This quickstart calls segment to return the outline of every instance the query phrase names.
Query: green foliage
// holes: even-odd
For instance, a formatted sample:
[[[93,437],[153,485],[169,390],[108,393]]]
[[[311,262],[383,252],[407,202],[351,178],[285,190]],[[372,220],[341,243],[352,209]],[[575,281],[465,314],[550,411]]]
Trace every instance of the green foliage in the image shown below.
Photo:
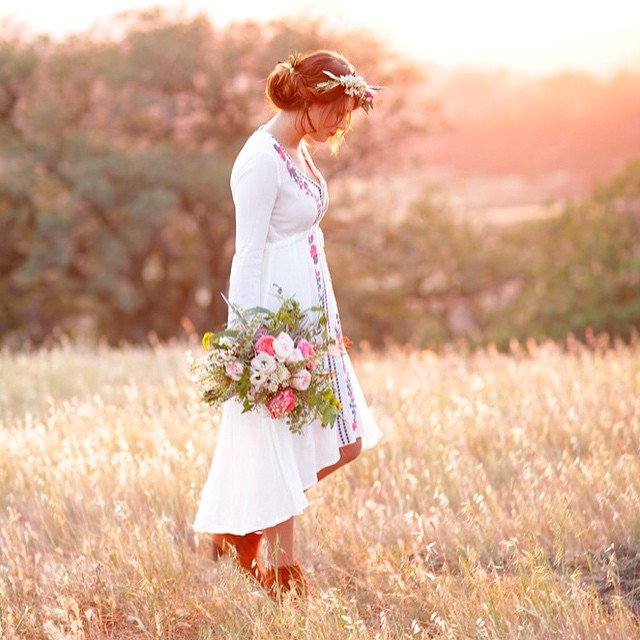
[[[504,226],[479,226],[456,218],[444,207],[436,206],[428,196],[418,201],[400,219],[376,220],[358,218],[351,224],[342,224],[330,256],[335,270],[350,277],[335,280],[345,320],[353,340],[365,340],[377,347],[389,342],[402,342],[434,348],[461,339],[472,345],[493,343],[506,348],[512,339],[564,339],[570,334],[585,338],[592,333],[602,333],[628,340],[640,326],[640,160],[631,161],[622,172],[584,201],[568,204],[562,214],[554,218]]]
[[[523,337],[525,332],[534,337],[548,336],[562,338],[571,333],[584,336],[586,330],[627,339],[640,325],[640,161],[630,162],[610,183],[596,190],[592,198],[580,203],[568,205],[560,217],[533,229],[523,228],[519,240],[522,251],[522,273],[526,285],[507,309],[507,315],[519,319],[518,333]]]
[[[224,241],[232,234],[232,212],[229,204],[226,171],[234,139],[221,137],[214,142],[199,136],[199,125],[218,116],[206,110],[193,79],[198,75],[202,86],[215,81],[212,70],[199,63],[211,43],[212,31],[201,19],[176,24],[157,19],[156,23],[132,22],[120,40],[97,43],[80,38],[38,49],[31,76],[2,74],[3,87],[16,87],[14,108],[3,110],[1,128],[8,143],[2,146],[2,161],[12,168],[2,186],[0,212],[17,232],[2,241],[19,248],[14,236],[20,233],[24,250],[14,249],[2,273],[2,288],[12,293],[0,314],[1,333],[40,342],[57,329],[77,329],[88,322],[91,333],[115,339],[143,340],[151,330],[164,339],[175,334],[183,315],[196,319],[206,313],[194,295],[201,287],[224,286],[223,266],[230,256]],[[2,68],[17,68],[14,51],[4,49]]]

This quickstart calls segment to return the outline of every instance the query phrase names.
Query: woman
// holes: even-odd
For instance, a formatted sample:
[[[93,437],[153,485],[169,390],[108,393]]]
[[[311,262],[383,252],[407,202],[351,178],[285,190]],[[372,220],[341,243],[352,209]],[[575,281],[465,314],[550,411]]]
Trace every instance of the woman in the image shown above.
[[[312,160],[304,142],[329,143],[335,153],[350,124],[352,112],[360,107],[370,110],[377,87],[369,86],[342,55],[320,49],[277,64],[266,81],[266,95],[276,114],[250,136],[236,159],[231,175],[231,186],[236,212],[236,246],[230,274],[229,302],[245,309],[259,305],[275,310],[280,304],[276,289],[299,302],[303,310],[317,305],[323,307],[331,334],[342,346],[343,340],[337,308],[323,249],[323,235],[318,225],[328,206],[327,185]],[[357,457],[363,446],[372,446],[381,435],[369,412],[345,350],[341,355],[328,357],[328,366],[334,371],[333,388],[342,408],[332,428],[322,427],[318,420],[305,426],[302,434],[291,433],[284,422],[252,412],[242,414],[240,405],[232,400],[224,405],[215,452],[193,527],[197,532],[213,534],[214,556],[230,551],[244,569],[253,574],[272,596],[294,588],[302,594],[306,588],[304,576],[294,552],[294,519],[308,504],[304,492],[324,477]],[[263,537],[267,542],[268,566],[264,567],[257,554]]]

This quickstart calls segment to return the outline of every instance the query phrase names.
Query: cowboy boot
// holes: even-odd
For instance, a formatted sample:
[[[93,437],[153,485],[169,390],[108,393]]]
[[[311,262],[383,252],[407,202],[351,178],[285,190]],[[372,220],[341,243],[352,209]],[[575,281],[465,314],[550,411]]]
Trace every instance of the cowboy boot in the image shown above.
[[[262,536],[262,532],[253,532],[244,535],[224,534],[212,534],[212,557],[214,561],[218,559],[223,555],[228,554],[233,555],[241,568],[259,580],[263,572],[259,558],[259,547]]]
[[[274,599],[280,599],[285,593],[292,592],[301,597],[306,597],[308,590],[307,582],[300,565],[298,561],[294,561],[294,563],[290,565],[279,566],[276,568],[272,566],[267,568],[263,573],[260,582],[267,593]]]

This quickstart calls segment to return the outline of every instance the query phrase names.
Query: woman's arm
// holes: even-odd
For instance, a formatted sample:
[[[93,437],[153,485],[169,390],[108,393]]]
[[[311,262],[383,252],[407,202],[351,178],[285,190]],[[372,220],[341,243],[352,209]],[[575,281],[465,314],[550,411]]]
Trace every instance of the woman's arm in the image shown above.
[[[276,200],[279,184],[277,160],[266,151],[259,151],[251,155],[233,170],[231,180],[231,186],[236,215],[235,252],[231,267],[229,297],[230,302],[244,308],[252,307],[261,304],[260,295],[264,250],[267,239],[272,212]]]

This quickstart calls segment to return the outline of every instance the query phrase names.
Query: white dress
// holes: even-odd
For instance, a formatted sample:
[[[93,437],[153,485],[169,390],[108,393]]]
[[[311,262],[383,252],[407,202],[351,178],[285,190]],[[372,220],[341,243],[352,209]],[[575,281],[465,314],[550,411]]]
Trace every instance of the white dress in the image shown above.
[[[243,534],[273,526],[301,513],[308,504],[304,491],[317,482],[317,471],[339,461],[339,448],[360,438],[364,448],[372,446],[380,436],[355,375],[348,354],[329,357],[329,365],[334,371],[334,392],[343,406],[333,428],[323,427],[317,420],[305,426],[301,434],[291,433],[285,423],[254,411],[242,414],[240,405],[234,399],[225,403],[210,471],[202,491],[193,529],[199,532]],[[231,175],[231,186],[236,212],[236,246],[230,274],[229,301],[245,308],[258,305],[272,309],[279,307],[274,284],[281,288],[284,296],[297,299],[303,310],[316,305],[324,308],[331,334],[341,341],[342,336],[337,307],[324,253],[322,232],[318,225],[328,206],[326,183],[315,167],[307,151],[303,151],[317,181],[303,174],[278,140],[261,127],[250,136],[236,159]]]

